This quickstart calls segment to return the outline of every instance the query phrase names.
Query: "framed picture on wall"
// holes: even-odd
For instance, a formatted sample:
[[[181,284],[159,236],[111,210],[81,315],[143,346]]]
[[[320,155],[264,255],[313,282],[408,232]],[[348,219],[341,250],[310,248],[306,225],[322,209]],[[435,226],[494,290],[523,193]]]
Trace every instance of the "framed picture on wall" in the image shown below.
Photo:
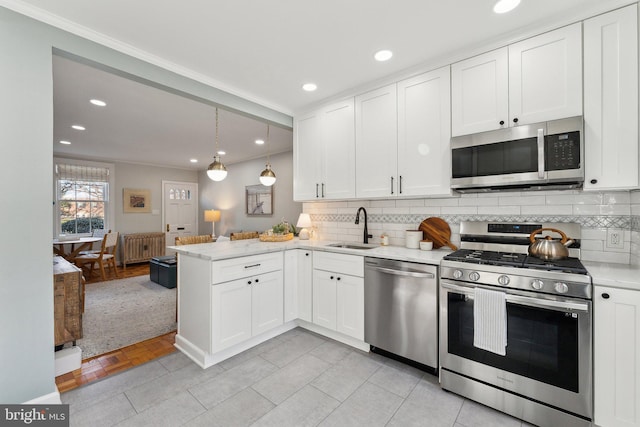
[[[124,213],[151,213],[151,191],[147,189],[135,189],[123,188],[123,209]]]
[[[258,185],[246,186],[246,212],[248,216],[269,216],[273,214],[273,186],[266,186],[259,184]]]

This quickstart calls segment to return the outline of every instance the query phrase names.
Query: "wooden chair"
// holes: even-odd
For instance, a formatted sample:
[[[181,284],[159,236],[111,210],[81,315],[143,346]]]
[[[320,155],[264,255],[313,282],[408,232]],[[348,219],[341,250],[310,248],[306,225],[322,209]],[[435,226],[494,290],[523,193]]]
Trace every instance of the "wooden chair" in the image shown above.
[[[230,240],[232,241],[237,240],[252,239],[259,238],[259,232],[255,231],[251,232],[245,232],[231,233],[230,236]]]
[[[193,236],[183,236],[175,237],[175,246],[204,243],[211,243],[215,241],[211,235],[197,235]]]
[[[88,275],[92,275],[95,264],[98,265],[100,269],[102,280],[106,280],[105,266],[108,267],[112,267],[116,277],[118,277],[118,274],[116,262],[116,254],[119,232],[106,233],[103,238],[101,248],[99,253],[89,253],[76,257],[74,261],[77,266],[81,268],[85,268],[88,266],[89,271]]]
[[[108,231],[107,231],[103,229],[97,229],[92,232],[92,237],[104,237],[104,235],[112,232],[110,228]],[[96,254],[100,253],[100,249],[90,249],[92,250],[88,250],[79,252],[79,256],[89,254]]]

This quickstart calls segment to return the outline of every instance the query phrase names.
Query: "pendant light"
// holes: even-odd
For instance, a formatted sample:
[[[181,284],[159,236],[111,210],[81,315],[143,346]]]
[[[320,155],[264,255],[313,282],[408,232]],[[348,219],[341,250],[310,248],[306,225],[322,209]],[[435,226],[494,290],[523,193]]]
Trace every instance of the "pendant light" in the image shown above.
[[[259,178],[260,182],[265,186],[272,186],[276,181],[276,176],[271,168],[269,152],[269,124],[267,124],[267,162],[265,170],[262,171]]]
[[[214,156],[214,161],[209,165],[207,170],[207,174],[210,179],[214,181],[220,181],[224,180],[227,175],[227,171],[225,165],[220,161],[220,157],[218,153],[219,149],[218,131],[218,108],[216,107],[215,147],[216,152]]]

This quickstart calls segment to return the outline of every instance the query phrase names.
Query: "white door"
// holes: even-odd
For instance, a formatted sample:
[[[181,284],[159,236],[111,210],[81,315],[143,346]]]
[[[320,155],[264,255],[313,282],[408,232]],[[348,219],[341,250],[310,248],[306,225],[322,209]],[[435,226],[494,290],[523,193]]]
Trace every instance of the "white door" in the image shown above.
[[[164,229],[166,236],[166,245],[171,246],[175,245],[175,238],[178,237],[197,234],[198,226],[198,183],[182,182],[163,181],[163,217]]]
[[[508,90],[509,86],[508,75],[508,49],[504,47],[451,65],[452,136],[457,136],[508,127]]]
[[[509,46],[509,104],[510,126],[525,124],[582,115],[582,43],[581,22],[531,38]]]
[[[594,421],[599,426],[640,427],[640,291],[594,286]]]
[[[283,324],[283,274],[282,269],[255,277],[247,280],[251,281],[252,295],[252,335],[255,336]]]
[[[356,97],[355,103],[356,141],[356,197],[360,198],[383,197],[396,196],[398,187],[397,178],[397,86],[393,84]]]
[[[320,135],[321,128],[320,123],[320,112],[315,112],[295,119],[294,127],[295,137],[293,150],[294,154],[294,180],[293,184],[294,200],[298,201],[311,200],[321,197],[321,181],[322,143]]]
[[[245,278],[212,286],[212,329],[212,353],[216,352],[251,338],[251,318],[252,314],[251,303],[252,298],[251,294],[252,290],[250,285],[247,283],[249,279]]]
[[[450,155],[450,71],[448,66],[398,83],[398,162],[399,196],[450,195],[451,162]]]
[[[630,189],[639,185],[638,164],[638,25],[637,5],[636,4],[584,21],[584,82],[585,158],[585,190]]]
[[[337,325],[336,330],[340,332],[360,340],[364,340],[364,278],[339,274],[337,280]]]
[[[350,98],[342,102],[334,104],[324,109],[321,122],[323,152],[322,167],[322,182],[324,186],[322,196],[331,199],[343,199],[355,197],[355,181],[356,177],[355,164],[355,148],[354,99]]]
[[[331,330],[336,330],[336,274],[322,270],[314,270],[313,277],[313,323]]]

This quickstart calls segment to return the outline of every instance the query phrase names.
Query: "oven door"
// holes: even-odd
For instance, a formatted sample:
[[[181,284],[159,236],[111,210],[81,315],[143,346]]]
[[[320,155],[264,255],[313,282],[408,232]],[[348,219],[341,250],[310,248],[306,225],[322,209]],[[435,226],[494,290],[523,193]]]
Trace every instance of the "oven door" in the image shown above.
[[[440,294],[440,348],[441,368],[548,405],[588,418],[592,418],[592,355],[591,346],[592,326],[590,301],[563,298],[522,291],[509,290],[506,295],[507,307],[507,340],[506,355],[502,356],[473,346],[474,325],[473,314],[473,299],[475,285],[442,279]]]

